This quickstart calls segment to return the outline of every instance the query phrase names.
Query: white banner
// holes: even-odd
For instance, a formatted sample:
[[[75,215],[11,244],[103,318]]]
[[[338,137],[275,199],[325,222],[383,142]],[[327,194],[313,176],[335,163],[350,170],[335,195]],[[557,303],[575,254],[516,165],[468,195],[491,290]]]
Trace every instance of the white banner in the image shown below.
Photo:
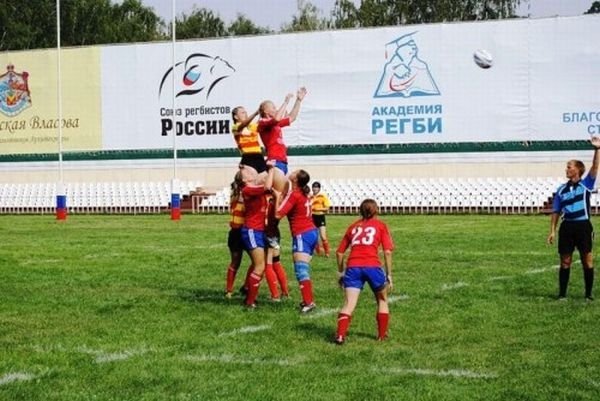
[[[177,147],[183,149],[227,148],[235,146],[230,134],[232,108],[241,104],[251,113],[267,98],[279,105],[287,94],[304,85],[309,90],[297,120],[283,132],[287,145],[431,143],[586,139],[591,134],[600,134],[600,81],[597,76],[600,48],[597,44],[600,20],[596,15],[571,18],[492,21],[305,33],[178,43],[176,49],[176,124],[172,124],[171,44],[148,44],[102,47],[102,84],[103,150],[171,148],[173,132],[177,133]],[[473,52],[483,48],[493,56],[493,67],[484,70],[473,62]]]

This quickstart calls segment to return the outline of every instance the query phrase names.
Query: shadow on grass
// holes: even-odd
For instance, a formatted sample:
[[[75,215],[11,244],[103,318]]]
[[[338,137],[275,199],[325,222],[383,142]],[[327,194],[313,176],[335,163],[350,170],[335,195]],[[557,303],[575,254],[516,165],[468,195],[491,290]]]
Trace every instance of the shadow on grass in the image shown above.
[[[177,298],[186,302],[194,304],[204,304],[225,305],[238,308],[243,307],[244,300],[244,296],[239,293],[234,293],[231,298],[225,298],[223,291],[211,289],[185,288],[177,289]],[[284,301],[278,303],[272,302],[267,298],[259,297],[256,302],[258,306],[258,310],[265,309],[271,310],[287,308],[290,302]]]

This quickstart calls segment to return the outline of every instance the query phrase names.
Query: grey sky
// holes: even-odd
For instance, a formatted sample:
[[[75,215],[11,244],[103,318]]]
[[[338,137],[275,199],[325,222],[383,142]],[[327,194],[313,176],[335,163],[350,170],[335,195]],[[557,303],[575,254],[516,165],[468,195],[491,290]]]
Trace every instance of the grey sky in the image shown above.
[[[284,23],[289,22],[296,11],[297,5],[297,0],[176,0],[176,13],[181,14],[182,12],[189,13],[194,7],[211,9],[220,15],[224,21],[229,22],[234,19],[237,13],[242,13],[259,25],[277,29]],[[523,4],[519,9],[519,14],[526,16],[528,13],[531,17],[566,16],[581,15],[590,8],[594,0],[530,0],[529,4]],[[166,21],[171,21],[171,0],[141,0],[144,4],[151,7]],[[310,0],[315,5],[323,12],[323,16],[328,16],[336,0]],[[361,0],[353,0],[358,4]]]

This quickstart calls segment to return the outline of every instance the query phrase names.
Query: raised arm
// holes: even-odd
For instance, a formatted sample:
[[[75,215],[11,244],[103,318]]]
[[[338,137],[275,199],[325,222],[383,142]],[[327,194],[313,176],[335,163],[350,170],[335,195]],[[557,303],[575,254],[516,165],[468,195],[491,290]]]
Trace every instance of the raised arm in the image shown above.
[[[278,121],[285,117],[286,113],[287,105],[288,107],[289,102],[293,96],[293,94],[289,93],[291,94],[287,94],[284,101],[280,107],[277,111],[275,118],[276,121]]]
[[[295,102],[288,116],[290,120],[290,123],[294,122],[298,115],[300,108],[301,103],[305,96],[307,92],[306,87],[302,87],[298,90]]]
[[[600,162],[599,158],[600,146],[600,137],[596,136],[591,137],[591,142],[595,149],[594,152],[593,162],[591,167],[589,173],[590,176],[595,179],[597,176],[599,166]]]
[[[256,110],[255,112],[250,115],[249,115],[247,119],[242,121],[237,125],[237,130],[233,133],[236,134],[242,134],[243,129],[247,127],[256,117],[259,113],[259,110]]]

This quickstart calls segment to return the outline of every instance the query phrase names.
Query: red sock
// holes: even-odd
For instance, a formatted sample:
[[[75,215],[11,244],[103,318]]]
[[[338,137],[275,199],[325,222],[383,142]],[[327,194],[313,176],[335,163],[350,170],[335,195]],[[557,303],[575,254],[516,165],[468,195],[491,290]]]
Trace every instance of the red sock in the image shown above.
[[[377,313],[376,317],[378,328],[378,338],[381,339],[385,338],[387,336],[387,332],[389,320],[389,313]]]
[[[278,284],[277,277],[272,264],[268,264],[266,265],[265,274],[266,282],[267,282],[271,296],[271,298],[279,298],[280,296],[278,288]]]
[[[250,305],[254,304],[257,298],[260,284],[262,277],[254,273],[252,273],[249,278],[248,283],[248,291],[247,296],[245,302],[246,305]]]
[[[345,338],[352,319],[351,315],[346,314],[342,313],[338,314],[337,326],[337,330],[336,337],[337,337],[341,336]]]
[[[303,301],[305,305],[308,305],[314,302],[313,295],[312,287],[312,283],[310,279],[306,280],[304,280],[299,283],[300,285],[300,289]]]
[[[234,267],[233,265],[229,265],[228,270],[227,268],[226,285],[226,292],[233,292],[233,288],[236,275],[237,271]]]
[[[254,271],[254,267],[251,263],[251,265],[249,265],[246,275],[246,276],[244,284],[244,288],[248,289],[249,287],[249,282],[250,276]]]
[[[330,252],[329,244],[328,240],[323,240],[323,245],[324,251],[327,256],[329,256]]]
[[[284,296],[288,296],[289,292],[286,273],[283,267],[280,262],[274,262],[273,267],[277,277],[282,293]]]

